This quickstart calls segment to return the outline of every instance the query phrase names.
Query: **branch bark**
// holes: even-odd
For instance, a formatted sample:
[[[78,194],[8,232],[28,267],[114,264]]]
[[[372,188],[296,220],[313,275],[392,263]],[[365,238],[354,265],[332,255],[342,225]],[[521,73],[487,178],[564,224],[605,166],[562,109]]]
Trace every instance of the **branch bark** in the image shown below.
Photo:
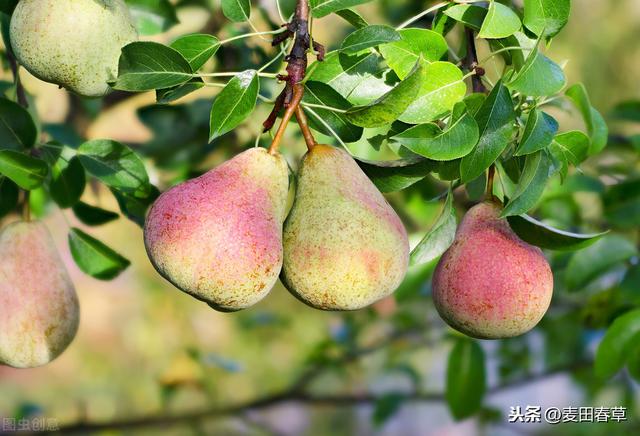
[[[300,115],[301,111],[297,110],[304,95],[304,87],[301,83],[305,77],[308,65],[307,53],[312,48],[311,36],[309,32],[309,24],[310,10],[308,0],[297,0],[296,11],[291,23],[286,24],[287,31],[272,41],[274,46],[281,44],[291,37],[295,38],[291,51],[286,58],[287,64],[287,75],[278,77],[286,83],[285,87],[276,100],[273,110],[263,125],[265,132],[272,129],[282,109],[287,108],[270,148],[270,153],[276,153],[288,124],[295,113],[309,149],[313,148],[315,141],[306,121],[304,114]],[[313,47],[318,51],[318,60],[322,60],[324,55],[324,49],[321,45],[314,42]]]
[[[487,89],[482,82],[482,77],[485,73],[484,69],[478,66],[478,62],[477,49],[475,43],[475,35],[473,29],[467,27],[465,30],[465,34],[467,46],[467,53],[463,63],[465,67],[469,72],[474,71],[476,73],[471,77],[473,92],[480,93],[486,93]]]

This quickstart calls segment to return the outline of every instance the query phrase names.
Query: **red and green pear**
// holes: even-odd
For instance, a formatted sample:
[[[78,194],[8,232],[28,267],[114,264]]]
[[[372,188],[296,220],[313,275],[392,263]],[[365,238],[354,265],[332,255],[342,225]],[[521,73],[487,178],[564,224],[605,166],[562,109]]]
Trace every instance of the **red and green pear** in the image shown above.
[[[484,202],[470,209],[459,226],[453,244],[442,257],[434,273],[432,289],[435,306],[442,317],[450,326],[469,336],[482,339],[498,339],[519,336],[533,329],[543,317],[550,305],[553,289],[553,275],[548,262],[540,249],[524,242],[514,233],[506,220],[500,218],[501,205],[491,202]]]
[[[282,278],[285,285],[294,295],[312,307],[325,310],[357,310],[370,305],[388,296],[400,285],[407,271],[409,256],[409,245],[406,231],[399,217],[378,190],[362,171],[352,157],[344,151],[327,145],[316,145],[304,157],[299,171],[295,201],[284,228],[284,262]]]
[[[220,311],[237,311],[253,305],[267,295],[277,281],[283,262],[282,228],[285,217],[289,183],[288,166],[285,159],[279,154],[272,154],[261,148],[252,148],[199,177],[176,186],[161,195],[152,207],[145,223],[144,238],[148,255],[159,273],[178,288]]]
[[[17,368],[32,368],[47,364],[60,355],[72,341],[76,334],[79,322],[79,305],[73,284],[45,224],[38,222],[18,222],[8,225],[0,234],[0,363]]]

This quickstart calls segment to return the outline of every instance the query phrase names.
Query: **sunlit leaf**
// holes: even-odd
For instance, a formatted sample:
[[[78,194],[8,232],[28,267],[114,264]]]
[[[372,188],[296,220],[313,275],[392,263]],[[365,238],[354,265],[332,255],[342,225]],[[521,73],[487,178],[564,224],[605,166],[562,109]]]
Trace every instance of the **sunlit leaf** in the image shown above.
[[[81,270],[85,273],[95,278],[102,280],[111,280],[117,276],[131,264],[128,260],[100,241],[82,231],[76,228],[72,228],[69,234],[69,245],[74,260]]]
[[[455,210],[453,203],[453,194],[449,190],[441,215],[428,233],[414,249],[411,254],[410,261],[411,265],[421,264],[430,262],[439,257],[450,247],[454,240],[457,227],[457,222]]]

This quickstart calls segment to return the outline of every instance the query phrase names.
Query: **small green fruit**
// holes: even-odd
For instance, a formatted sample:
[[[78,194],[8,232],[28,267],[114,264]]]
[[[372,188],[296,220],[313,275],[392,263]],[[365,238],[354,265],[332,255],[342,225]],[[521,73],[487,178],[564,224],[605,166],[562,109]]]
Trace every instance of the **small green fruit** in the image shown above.
[[[0,364],[8,365],[16,368],[30,368],[45,365],[61,354],[72,341],[77,331],[79,320],[79,306],[74,287],[46,227],[41,222],[16,222],[6,227],[0,234]]]
[[[181,184],[164,193],[153,206],[146,220],[144,235],[148,255],[159,273],[181,290],[207,303],[216,310],[235,311],[249,307],[265,297],[277,281],[282,265],[282,227],[285,216],[288,193],[288,166],[282,155],[273,155],[261,148],[254,148],[240,154],[234,158],[200,177]]]
[[[126,5],[123,0],[21,0],[15,9],[11,20],[10,31],[11,45],[19,63],[35,76],[42,80],[62,86],[81,95],[89,97],[97,97],[105,95],[109,90],[107,82],[116,78],[119,59],[122,47],[137,40],[137,33]]]
[[[367,306],[389,295],[400,285],[408,269],[409,247],[406,231],[400,219],[382,195],[345,151],[325,145],[317,145],[305,156],[301,165],[295,202],[284,228],[284,264],[282,278],[287,288],[304,302],[316,308],[327,310],[356,310]]]

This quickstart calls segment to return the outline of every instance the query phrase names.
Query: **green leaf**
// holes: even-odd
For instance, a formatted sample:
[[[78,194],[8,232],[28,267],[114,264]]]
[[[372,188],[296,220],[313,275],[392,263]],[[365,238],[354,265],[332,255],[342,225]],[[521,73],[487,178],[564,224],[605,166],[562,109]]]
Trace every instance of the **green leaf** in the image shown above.
[[[640,222],[640,179],[631,179],[609,187],[603,198],[605,215],[608,221],[615,226],[627,229],[633,229],[637,227]]]
[[[48,173],[48,166],[46,162],[40,159],[26,155],[17,151],[9,150],[2,150],[0,153],[0,175],[4,175],[10,179],[23,189],[28,190],[34,190],[43,184],[44,180]]]
[[[480,132],[479,142],[473,151],[462,159],[460,168],[462,181],[466,183],[476,178],[489,168],[507,147],[515,130],[514,124],[515,118],[514,106],[509,92],[500,81],[494,88],[484,102],[476,117]]]
[[[412,102],[404,113],[400,116],[400,120],[406,123],[413,124],[426,123],[434,120],[452,110],[455,104],[464,98],[466,91],[466,85],[463,79],[463,73],[458,67],[451,63],[447,62],[433,62],[424,67],[426,77],[416,95],[412,96]]]
[[[366,127],[377,127],[390,124],[398,118],[407,108],[416,96],[416,92],[421,86],[425,80],[426,76],[426,68],[420,59],[416,64],[413,71],[393,89],[375,101],[365,106],[356,107],[352,108],[346,112],[346,116],[349,121],[357,126]]]
[[[491,1],[489,8],[478,35],[481,38],[492,39],[505,38],[512,35],[520,29],[522,24],[517,14],[510,8],[502,4],[495,1]]]
[[[600,153],[606,146],[608,142],[609,131],[606,122],[601,114],[596,109],[592,107],[591,110],[593,122],[593,128],[590,132],[591,140],[591,144],[589,148],[589,155],[594,155]]]
[[[189,34],[176,39],[171,45],[171,47],[178,51],[187,61],[190,65],[193,72],[197,71],[216,53],[220,46],[218,38],[212,35],[204,34]]]
[[[616,374],[624,365],[627,360],[640,343],[640,310],[636,309],[618,317],[614,321],[607,331],[596,352],[594,367],[594,371],[598,377],[604,379],[609,378]]]
[[[228,132],[232,130],[244,121],[253,111],[256,105],[260,86],[259,78],[255,70],[247,70],[237,75],[230,80],[214,101],[211,112],[210,121],[210,133],[209,140],[210,142]]]
[[[545,96],[552,95],[560,91],[566,85],[566,79],[563,71],[558,65],[535,49],[529,56],[523,67],[517,72],[508,84],[509,87],[527,96]]]
[[[0,12],[2,12],[10,16],[15,8],[19,0],[5,0],[1,2],[0,3]]]
[[[370,25],[360,14],[353,10],[349,9],[345,9],[334,12],[358,30],[366,27]]]
[[[92,175],[110,187],[132,193],[146,192],[150,189],[148,176],[142,160],[129,148],[118,142],[110,140],[92,140],[81,145],[78,150],[78,157],[86,170]]]
[[[183,97],[204,87],[204,81],[200,78],[195,78],[190,81],[180,85],[170,88],[160,89],[156,91],[156,101],[160,104],[167,104],[171,102],[175,101]]]
[[[538,36],[542,36],[550,38],[556,35],[566,24],[568,20],[570,12],[570,0],[524,0],[524,25],[532,32]]]
[[[444,14],[453,19],[475,30],[480,30],[487,14],[487,9],[476,5],[466,4],[459,4],[449,8],[444,11]]]
[[[85,170],[78,157],[74,157],[68,161],[60,158],[52,168],[52,175],[49,187],[49,192],[54,201],[63,209],[73,206],[78,202],[84,191],[86,183],[86,179]]]
[[[612,111],[611,116],[616,119],[624,121],[640,122],[640,100],[628,100],[620,103],[616,105]]]
[[[372,0],[310,0],[311,11],[314,18],[321,18],[334,12],[349,8],[358,5],[368,2]]]
[[[37,139],[37,128],[30,113],[20,105],[10,100],[4,98],[0,98],[0,150],[14,150],[18,151],[27,148],[31,148],[35,143]]]
[[[112,188],[111,190],[119,205],[121,212],[131,220],[143,228],[147,211],[160,194],[158,190],[155,186],[151,185],[151,188],[147,195],[142,196],[138,195],[134,196],[126,192],[120,191]]]
[[[251,0],[221,0],[221,4],[223,13],[228,19],[234,22],[244,22],[249,20],[251,13]]]
[[[554,228],[527,215],[509,216],[508,221],[511,227],[518,236],[526,242],[544,249],[566,251],[572,251],[584,248],[594,243],[609,232],[605,232],[596,234],[578,234],[569,232]]]
[[[98,226],[110,222],[119,218],[117,213],[110,211],[81,202],[77,202],[72,208],[75,215],[81,222],[89,226]]]
[[[333,52],[328,54],[323,62],[317,62],[313,64],[309,80],[325,83],[333,88],[350,102],[355,105],[362,105],[370,103],[392,89],[382,77],[385,69],[381,64],[382,58],[374,53],[364,53],[353,55],[337,52]]]
[[[0,176],[0,218],[5,216],[16,208],[18,204],[19,196],[19,190],[16,184],[6,177]]]
[[[575,254],[570,260],[566,270],[565,277],[566,285],[569,290],[578,290],[582,288],[605,272],[636,255],[637,251],[633,243],[628,239],[618,235],[610,235],[599,240],[588,248]]]
[[[306,90],[304,95],[303,102],[313,104],[318,104],[343,110],[347,110],[353,106],[330,86],[320,82],[308,81],[305,85]],[[347,118],[344,114],[333,111],[317,108],[312,108],[333,130],[346,143],[358,141],[362,137],[363,129],[348,122]],[[314,117],[309,117],[309,123],[312,128],[330,137],[331,133],[322,123],[317,121]]]
[[[439,257],[450,247],[454,240],[457,227],[457,222],[455,210],[453,203],[453,195],[451,189],[447,196],[442,213],[432,228],[411,253],[410,264],[413,265],[428,263]]]
[[[486,380],[485,357],[483,350],[476,341],[466,338],[459,338],[449,355],[446,380],[446,399],[453,417],[457,420],[461,420],[475,414],[480,410],[486,389]]]
[[[416,157],[398,160],[377,162],[360,159],[356,160],[363,171],[372,181],[381,192],[387,193],[400,191],[425,178],[428,174],[434,170],[434,162],[421,158]]]
[[[467,110],[464,102],[458,102],[454,108],[450,123],[443,132],[436,124],[426,124],[413,127],[391,138],[399,142],[414,153],[438,161],[447,161],[461,158],[471,152],[479,140],[479,131],[477,123],[473,117]]]
[[[564,179],[568,172],[568,164],[579,165],[587,158],[590,145],[590,140],[583,132],[577,131],[570,131],[556,135],[549,148],[552,155],[560,164],[560,173]]]
[[[375,47],[379,45],[400,40],[401,38],[400,34],[392,27],[385,25],[372,25],[367,27],[354,31],[345,38],[341,46],[341,51],[348,54],[354,54],[372,47]]]
[[[134,42],[124,47],[120,56],[118,77],[112,85],[115,89],[127,91],[141,91],[168,88],[186,83],[193,77],[190,64],[178,51],[170,47],[154,42]]]
[[[373,422],[376,427],[379,427],[396,414],[400,409],[407,396],[396,393],[390,393],[382,396],[376,401],[373,416]]]
[[[549,179],[555,171],[551,161],[545,151],[539,151],[526,157],[525,165],[516,190],[509,202],[503,210],[501,214],[502,218],[515,215],[520,215],[528,211],[534,207],[542,195],[545,187]]]
[[[402,40],[381,45],[379,49],[389,66],[397,75],[400,79],[404,79],[411,71],[421,55],[426,62],[434,62],[442,59],[448,53],[448,46],[443,36],[430,30],[409,28],[398,31]]]
[[[591,144],[589,148],[589,155],[598,154],[606,145],[608,140],[608,128],[602,116],[596,109],[592,107],[587,91],[583,84],[579,83],[570,87],[565,93],[567,97],[571,100],[580,112],[587,127],[591,140]]]
[[[72,256],[76,263],[83,272],[95,278],[102,280],[110,280],[116,277],[131,264],[128,260],[101,242],[77,228],[72,228],[69,234],[68,240]]]
[[[640,381],[640,347],[637,347],[637,343],[629,353],[627,360],[627,369],[630,375],[636,382]]]
[[[138,32],[142,35],[152,35],[164,32],[174,25],[178,23],[178,19],[174,7],[169,0],[125,0],[128,6],[137,28]]]
[[[559,126],[558,122],[551,116],[544,112],[535,109],[528,115],[527,123],[521,139],[520,144],[514,155],[519,156],[530,154],[546,148],[551,144],[558,130]]]

